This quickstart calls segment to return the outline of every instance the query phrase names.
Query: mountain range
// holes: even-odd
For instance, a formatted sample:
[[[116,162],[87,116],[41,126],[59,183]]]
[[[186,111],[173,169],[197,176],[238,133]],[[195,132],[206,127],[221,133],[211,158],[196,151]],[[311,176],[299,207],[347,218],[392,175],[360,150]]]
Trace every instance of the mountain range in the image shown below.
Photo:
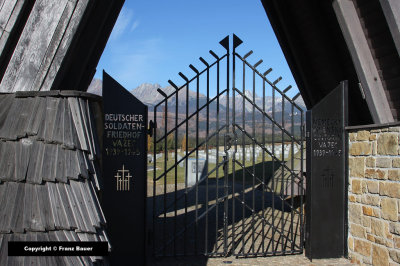
[[[149,106],[149,110],[152,111],[155,105],[165,98],[156,90],[159,88],[167,95],[173,94],[175,90],[171,85],[163,88],[158,84],[144,83],[134,89],[130,90],[131,93],[142,102]],[[93,79],[88,89],[88,92],[101,95],[102,87],[102,81],[99,79]],[[178,94],[178,99],[179,113],[185,112],[186,100],[186,88],[182,88]],[[190,90],[188,100],[189,111],[195,110],[197,102],[197,92]],[[265,103],[265,109],[267,113],[272,112],[273,106],[273,97],[269,96],[266,96]],[[236,93],[235,102],[236,110],[240,110],[243,109],[243,97]],[[220,110],[225,110],[227,105],[227,96],[226,93],[219,97],[219,102]],[[275,97],[275,111],[280,112],[282,108],[282,97]],[[175,110],[176,102],[175,96],[172,96],[168,101],[168,108],[171,110]],[[256,105],[262,108],[263,102],[263,98],[255,94],[254,97]],[[207,101],[206,95],[199,93],[199,106],[204,105]],[[301,109],[306,110],[305,104],[300,96],[295,102]],[[250,113],[253,109],[253,105],[249,102],[245,100],[245,110]],[[253,100],[253,93],[247,90],[245,92],[245,96],[251,100]],[[291,113],[291,109],[286,99],[285,109],[286,107],[285,113]],[[232,107],[233,101],[231,92],[229,96],[230,102],[229,100],[230,110]],[[216,104],[211,104],[210,109],[216,109]],[[297,110],[295,107],[295,113]]]

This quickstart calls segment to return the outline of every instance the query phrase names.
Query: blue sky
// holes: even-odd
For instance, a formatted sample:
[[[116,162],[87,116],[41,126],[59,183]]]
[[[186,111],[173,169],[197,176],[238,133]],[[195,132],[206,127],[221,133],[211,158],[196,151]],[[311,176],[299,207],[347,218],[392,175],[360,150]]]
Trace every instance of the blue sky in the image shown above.
[[[278,86],[283,89],[289,85],[294,87],[289,95],[293,96],[297,92],[296,85],[260,0],[204,0],[200,1],[176,0],[126,0],[122,10],[97,67],[96,78],[101,78],[103,69],[129,90],[133,89],[143,83],[158,83],[163,87],[168,85],[168,78],[178,85],[184,83],[177,73],[181,71],[189,77],[193,77],[193,73],[188,67],[191,63],[199,69],[203,69],[203,64],[197,59],[201,56],[209,62],[213,61],[208,52],[210,49],[220,55],[224,55],[224,49],[217,43],[227,35],[234,33],[245,42],[238,49],[238,53],[243,55],[250,50],[255,51],[249,59],[250,63],[255,63],[260,59],[265,60],[259,67],[261,73],[271,67],[275,70],[268,76],[273,80],[282,75],[283,79]]]

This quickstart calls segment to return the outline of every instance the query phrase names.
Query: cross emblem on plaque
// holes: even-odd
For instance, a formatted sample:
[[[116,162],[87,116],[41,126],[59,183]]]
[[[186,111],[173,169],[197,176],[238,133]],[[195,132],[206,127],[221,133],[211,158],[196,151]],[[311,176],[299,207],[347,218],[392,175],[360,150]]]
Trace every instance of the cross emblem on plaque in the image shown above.
[[[124,165],[122,165],[122,169],[118,170],[116,176],[115,174],[117,191],[129,191],[130,189],[130,180],[132,177],[129,171],[130,170],[125,169]]]

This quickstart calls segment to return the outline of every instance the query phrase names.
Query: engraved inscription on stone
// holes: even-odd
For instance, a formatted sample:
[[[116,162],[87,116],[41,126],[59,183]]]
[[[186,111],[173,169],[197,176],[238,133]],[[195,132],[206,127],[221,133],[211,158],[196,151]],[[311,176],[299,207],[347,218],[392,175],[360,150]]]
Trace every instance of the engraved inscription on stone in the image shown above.
[[[322,188],[333,188],[334,182],[334,171],[331,170],[333,169],[327,168],[325,169],[324,169],[322,174],[321,177],[322,182],[321,185]]]
[[[122,165],[122,169],[118,170],[117,169],[117,174],[115,175],[116,181],[116,185],[117,191],[129,191],[130,189],[130,181],[132,177],[129,171],[130,170],[125,169],[125,167],[126,166]]]
[[[137,143],[137,141],[143,133],[145,127],[143,119],[143,115],[137,114],[105,114],[105,124],[104,122],[105,135],[104,137],[111,140],[112,146],[105,149],[107,155],[112,156],[139,156],[140,152]]]
[[[325,119],[313,119],[313,138],[312,140],[314,144],[312,152],[314,157],[330,157],[332,156],[337,157],[341,157],[343,153],[340,147],[342,142],[342,127],[339,119],[327,118]]]

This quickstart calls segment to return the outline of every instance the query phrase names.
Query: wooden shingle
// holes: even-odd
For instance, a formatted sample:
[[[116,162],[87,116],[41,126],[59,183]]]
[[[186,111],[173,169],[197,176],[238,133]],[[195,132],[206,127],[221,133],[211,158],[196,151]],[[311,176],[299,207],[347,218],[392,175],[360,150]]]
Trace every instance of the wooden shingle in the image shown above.
[[[34,100],[34,104],[32,108],[30,116],[26,127],[25,132],[28,136],[35,136],[38,134],[39,128],[43,122],[44,120],[44,116],[46,108],[46,99],[42,97],[35,97]]]
[[[63,140],[64,122],[65,102],[66,101],[62,98],[56,98],[58,99],[58,103],[55,115],[55,118],[53,130],[51,141],[53,143],[63,144]]]
[[[105,225],[105,219],[96,195],[92,185],[91,182],[85,182],[82,186],[83,191],[81,192],[85,195],[88,208],[89,208],[94,221],[93,226],[97,228],[101,228],[101,225]]]
[[[8,245],[4,245],[2,244],[0,247],[0,265],[8,265],[8,257],[9,259],[8,252]],[[2,243],[8,243],[8,242],[10,238],[11,234],[3,234],[3,241]]]
[[[46,110],[46,121],[42,127],[44,129],[44,133],[43,140],[46,142],[50,143],[54,143],[53,140],[54,127],[60,122],[56,120],[56,118],[58,107],[60,103],[60,99],[55,97],[47,97]]]
[[[16,120],[12,129],[11,130],[12,138],[21,138],[26,136],[26,129],[35,103],[29,98],[15,98],[14,101],[17,102],[18,114],[18,119],[15,119],[16,118],[12,116],[8,116],[11,117],[11,118]]]
[[[73,120],[77,134],[79,140],[80,146],[82,150],[88,151],[89,149],[87,141],[87,137],[85,133],[84,126],[82,119],[81,110],[80,112],[79,102],[77,98],[70,97],[68,100]]]
[[[37,184],[41,184],[42,182],[42,174],[41,174],[44,155],[44,151],[45,145],[43,142],[38,141],[34,141],[31,148],[29,163],[27,173],[26,182],[28,183]]]
[[[14,176],[15,166],[15,142],[3,142],[2,145],[2,158],[0,161],[0,165],[1,169],[0,173],[0,177],[3,181],[7,180],[9,181],[13,180]]]
[[[55,173],[55,178],[58,182],[67,183],[67,177],[65,174],[65,150],[60,146],[62,145],[57,145],[57,154],[55,162],[56,162]]]
[[[15,183],[16,185],[16,193],[15,200],[13,203],[12,210],[9,210],[12,212],[11,219],[8,225],[8,228],[14,233],[23,233],[24,231],[23,221],[24,209],[24,196],[26,192],[25,189],[26,186],[22,183]],[[10,182],[11,184],[15,182]]]
[[[34,185],[30,184],[25,184],[24,187],[23,202],[22,206],[23,214],[22,228],[27,230],[28,231],[39,231],[37,230],[29,230],[31,226],[31,218],[33,213],[32,204],[33,206],[34,194],[34,189],[35,191]],[[39,215],[40,217],[40,212]]]
[[[33,143],[33,141],[29,139],[23,139],[15,143],[15,174],[14,180],[17,181],[25,181],[30,158],[30,154]]]
[[[71,112],[70,107],[67,100],[65,100],[64,111],[64,124],[63,139],[63,143],[67,149],[74,149],[75,147],[80,148],[79,142],[75,128]]]
[[[65,160],[65,165],[64,169],[65,173],[64,175],[69,179],[75,179],[75,180],[79,178],[79,169],[77,155],[76,156],[77,151],[69,150],[64,150]]]
[[[77,99],[79,103],[79,109],[80,111],[82,124],[85,138],[88,146],[89,156],[91,158],[93,158],[94,150],[92,139],[93,139],[91,135],[93,133],[90,131],[89,124],[89,120],[87,112],[87,106],[88,102],[87,99],[77,98]]]
[[[38,192],[42,192],[37,187],[41,185],[25,184],[25,189],[24,212],[24,221],[23,226],[26,231],[38,231],[45,232],[45,226],[43,221],[44,217],[42,217],[40,209],[42,206],[40,205]]]
[[[13,104],[14,96],[10,94],[0,94],[0,138],[2,138],[3,134],[3,126],[8,115],[11,105]]]
[[[7,197],[6,198],[8,189],[7,191],[8,182],[7,182],[0,184],[0,222],[0,232],[4,232],[1,230],[3,227],[3,222],[1,222],[5,219],[5,215],[7,215],[7,213],[5,213],[6,209],[5,210],[8,198]],[[0,234],[0,236],[3,236],[3,234]]]
[[[85,232],[96,233],[96,231],[90,221],[88,212],[86,204],[84,200],[84,198],[81,192],[80,186],[82,185],[82,182],[76,181],[71,180],[70,183],[71,188],[76,200],[76,203],[83,219],[84,224],[86,229],[81,231]]]
[[[53,210],[51,206],[49,193],[47,185],[37,185],[36,188],[37,190],[38,200],[40,208],[40,215],[43,222],[46,230],[49,231],[55,230],[55,219],[53,214]]]
[[[18,186],[18,184],[14,182],[7,182],[7,186],[5,192],[7,193],[3,193],[2,205],[0,207],[0,233],[9,233],[11,232],[10,225],[14,206],[15,206],[16,197]]]
[[[69,225],[66,216],[64,208],[60,198],[57,191],[56,185],[52,182],[47,182],[46,184],[48,187],[49,197],[50,199],[51,209],[53,213],[55,228],[58,229],[69,229]]]
[[[84,178],[88,178],[88,170],[86,165],[86,161],[84,157],[85,157],[84,152],[79,150],[76,150],[75,153],[77,158],[77,162],[79,170],[79,175]]]
[[[75,220],[77,225],[77,231],[83,232],[81,231],[87,231],[86,226],[85,228],[84,218],[81,213],[79,209],[78,204],[76,200],[75,196],[72,190],[72,188],[69,184],[69,186],[66,186],[66,190],[67,194],[73,214]]]
[[[44,207],[40,204],[40,195],[41,191],[40,189],[41,185],[33,185],[34,189],[34,197],[32,203],[32,208],[31,223],[29,232],[30,231],[45,231],[45,221],[44,223],[45,216],[44,218],[40,209]]]
[[[88,217],[90,221],[92,226],[96,228],[100,228],[101,226],[99,217],[94,213],[97,211],[94,205],[93,198],[96,195],[92,195],[87,189],[87,183],[90,181],[85,181],[87,182],[81,182],[80,187],[81,193],[84,199],[85,204],[89,215]]]
[[[13,96],[12,101],[11,105],[10,103],[9,109],[3,120],[4,122],[2,127],[0,131],[0,137],[4,139],[12,140],[16,140],[15,132],[13,132],[18,119],[16,119],[11,115],[8,114],[19,114],[19,107],[20,109],[19,103],[21,102],[17,101]]]
[[[72,207],[69,200],[66,189],[67,184],[60,183],[56,183],[57,190],[65,212],[67,221],[70,229],[76,229],[78,228],[73,214]]]
[[[0,154],[1,154],[3,158],[5,154],[6,152],[6,142],[0,140]],[[0,160],[0,170],[2,170],[4,166],[3,167],[4,163],[4,159]],[[0,182],[2,182],[3,178],[6,175],[0,173]]]
[[[57,145],[49,144],[43,144],[45,145],[44,150],[44,154],[42,168],[41,172],[42,178],[45,181],[50,181],[54,182],[55,180],[55,175],[56,163],[55,165],[57,153]]]

